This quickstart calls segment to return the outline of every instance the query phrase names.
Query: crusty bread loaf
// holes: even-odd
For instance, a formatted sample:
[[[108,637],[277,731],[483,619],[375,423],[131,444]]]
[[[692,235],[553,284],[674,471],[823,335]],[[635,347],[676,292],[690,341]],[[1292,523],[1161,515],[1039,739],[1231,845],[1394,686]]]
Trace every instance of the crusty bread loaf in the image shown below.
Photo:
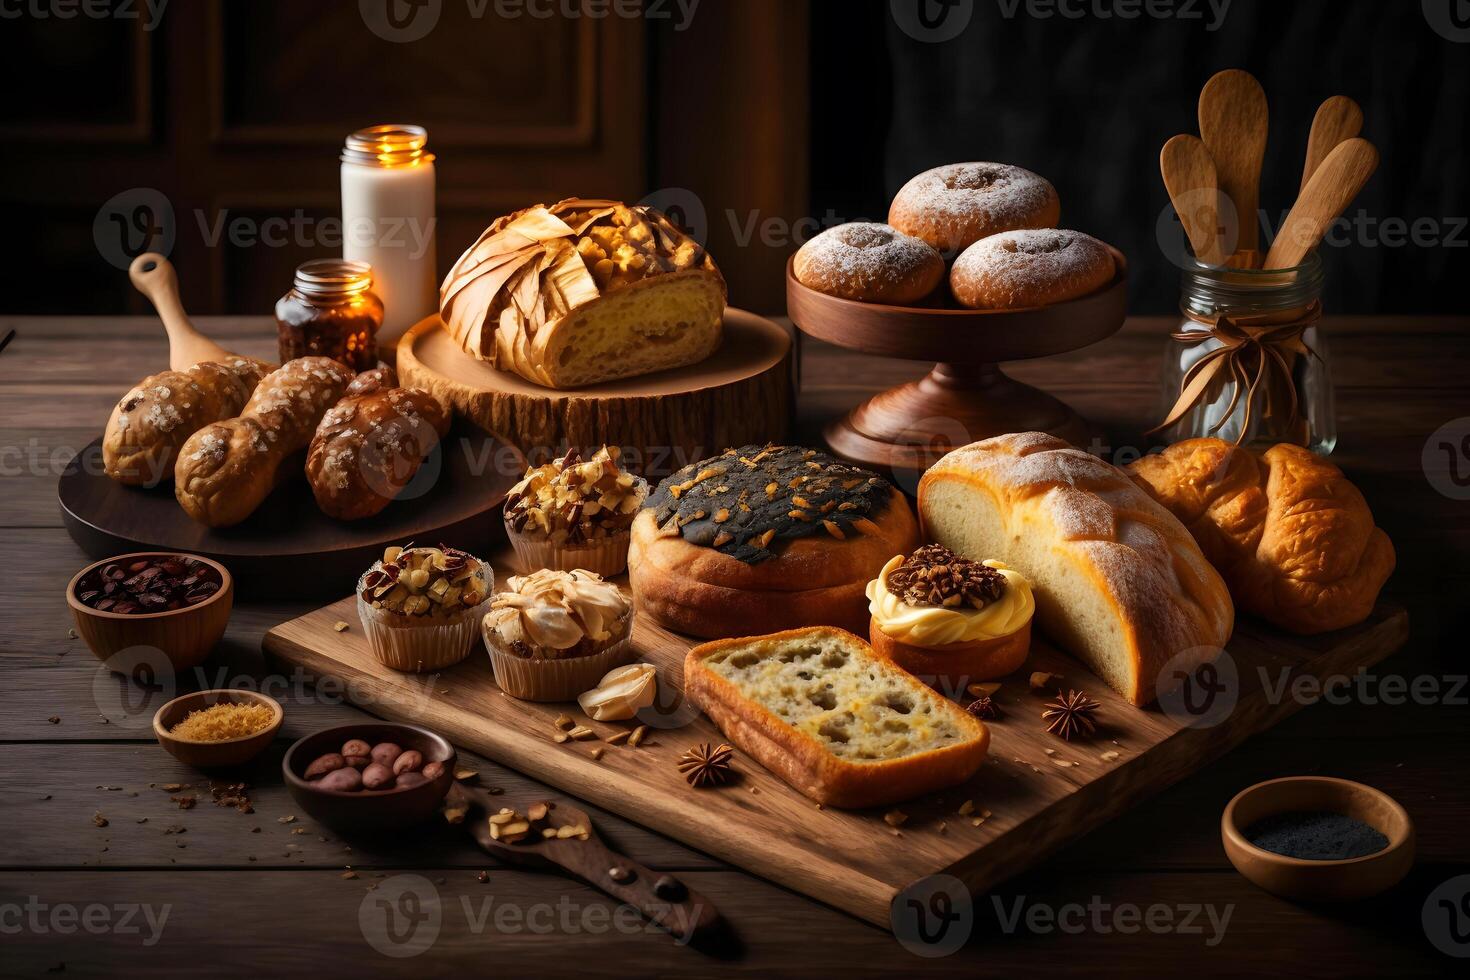
[[[1130,464],[1129,471],[1138,483],[1185,524],[1227,583],[1238,608],[1297,634],[1315,634],[1359,623],[1370,614],[1380,591],[1395,566],[1395,551],[1385,532],[1377,528],[1364,497],[1335,465],[1301,447],[1280,443],[1260,455],[1216,438],[1186,440]]]
[[[107,424],[102,445],[105,472],[116,481],[130,485],[153,485],[173,478],[179,449],[190,436],[206,425],[238,414],[263,376],[272,370],[272,366],[252,358],[234,357],[226,361],[197,363],[183,371],[166,371],[144,379],[119,400]]]
[[[319,508],[329,516],[342,520],[360,520],[383,511],[414,478],[422,463],[448,430],[450,415],[426,390],[399,387],[394,370],[384,367],[362,372],[349,384],[343,396],[321,419],[308,449],[306,473]]]
[[[1180,521],[1140,489],[1123,471],[1054,437],[1034,432],[999,436],[962,447],[943,457],[921,480],[918,497],[921,523],[927,538],[974,559],[997,558],[1017,569],[1032,582],[1040,628],[1136,705],[1149,703],[1177,677],[1159,678],[1165,663],[1185,671],[1222,649],[1233,628],[1233,605],[1224,584]]]
[[[893,554],[910,552],[917,544],[917,523],[903,495],[878,476],[803,447],[746,446],[686,467],[661,482],[633,523],[629,557],[630,582],[639,611],[674,631],[705,638],[749,635],[753,628],[776,630],[815,625],[833,625],[864,634],[867,629],[866,584]]]
[[[801,792],[824,805],[855,808],[893,804],[967,781],[983,763],[990,735],[984,725],[954,704],[880,657],[859,637],[833,627],[811,627],[761,636],[713,641],[692,649],[685,659],[684,690],[736,746]]]
[[[208,425],[196,432],[181,448],[175,470],[175,496],[190,517],[213,528],[234,525],[248,517],[277,485],[280,468],[286,458],[306,448],[322,415],[339,399],[354,373],[336,360],[324,357],[296,358],[264,377],[238,417]]]
[[[603,200],[567,199],[549,207],[541,204],[500,218],[458,260],[441,287],[441,316],[448,330],[466,352],[543,386],[565,389],[692,364],[710,356],[719,348],[725,299],[725,282],[705,250],[654,208]]]

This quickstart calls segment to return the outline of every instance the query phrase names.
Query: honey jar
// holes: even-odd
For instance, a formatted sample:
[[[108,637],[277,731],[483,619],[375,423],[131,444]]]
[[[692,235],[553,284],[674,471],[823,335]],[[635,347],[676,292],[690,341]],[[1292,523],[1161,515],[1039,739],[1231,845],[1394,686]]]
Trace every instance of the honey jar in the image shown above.
[[[372,270],[366,262],[340,259],[319,259],[306,262],[297,269],[293,286],[275,305],[281,363],[304,356],[323,356],[332,358],[356,371],[369,370],[377,365],[377,334],[383,323],[384,306],[372,290]]]

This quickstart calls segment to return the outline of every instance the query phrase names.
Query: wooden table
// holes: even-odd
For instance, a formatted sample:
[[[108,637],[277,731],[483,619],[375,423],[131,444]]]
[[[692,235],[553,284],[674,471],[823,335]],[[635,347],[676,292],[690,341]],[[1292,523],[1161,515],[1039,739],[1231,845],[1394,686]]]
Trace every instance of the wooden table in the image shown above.
[[[1442,424],[1470,415],[1464,366],[1470,362],[1470,319],[1340,318],[1329,322],[1341,439],[1335,458],[1360,485],[1400,552],[1390,591],[1410,608],[1414,637],[1405,649],[1347,692],[1310,708],[974,904],[971,941],[957,953],[924,963],[885,933],[594,808],[593,817],[610,843],[652,867],[678,871],[726,912],[742,948],[716,956],[684,948],[626,918],[598,893],[558,877],[496,866],[460,832],[436,825],[408,840],[345,840],[298,815],[279,780],[279,757],[288,741],[314,729],[363,717],[334,691],[313,692],[296,678],[271,674],[258,643],[264,629],[309,607],[290,603],[238,606],[226,642],[192,683],[260,687],[282,700],[288,715],[279,743],[250,776],[253,814],[212,805],[207,779],[178,765],[151,741],[146,722],[160,700],[127,702],[119,685],[72,636],[62,589],[85,558],[62,530],[53,488],[66,459],[96,436],[118,394],[165,360],[162,332],[150,318],[0,318],[0,334],[19,332],[0,356],[0,567],[5,568],[0,667],[0,973],[171,974],[369,970],[410,975],[461,970],[502,975],[832,974],[920,969],[938,975],[1178,973],[1234,975],[1271,970],[1340,975],[1441,972],[1454,963],[1431,946],[1419,919],[1426,897],[1440,882],[1469,871],[1470,786],[1463,769],[1470,722],[1463,640],[1451,633],[1470,592],[1470,505],[1437,492],[1420,459],[1426,441]],[[1229,868],[1220,846],[1217,820],[1227,799],[1254,780],[1291,773],[1323,773],[1367,781],[1397,796],[1418,823],[1420,864],[1405,885],[1385,899],[1345,908],[1306,908],[1263,894]],[[1107,428],[1117,445],[1134,445],[1157,409],[1156,377],[1167,321],[1143,318],[1092,349],[1011,368],[1016,378],[1046,387]],[[866,393],[921,374],[928,366],[866,357],[808,342],[798,432],[804,440]],[[388,958],[369,942],[404,952],[381,935],[375,901],[414,885],[440,898],[437,938],[420,957]],[[271,339],[265,319],[219,318],[201,325],[228,346],[266,356]],[[1438,686],[1436,704],[1395,699],[1392,676]],[[504,767],[474,759],[484,784],[515,789],[528,781]],[[199,801],[186,811],[170,798],[190,795]],[[1432,478],[1447,487],[1444,460]]]

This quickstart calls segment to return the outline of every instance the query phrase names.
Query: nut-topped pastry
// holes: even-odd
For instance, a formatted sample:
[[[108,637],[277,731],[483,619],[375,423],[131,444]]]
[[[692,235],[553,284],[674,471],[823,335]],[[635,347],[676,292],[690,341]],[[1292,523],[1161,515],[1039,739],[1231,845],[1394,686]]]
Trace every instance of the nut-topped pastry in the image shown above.
[[[1035,602],[1027,579],[998,560],[973,561],[933,543],[906,556],[899,554],[890,559],[866,590],[871,615],[869,638],[876,652],[932,685],[958,690],[970,682],[1004,676],[1020,668],[1028,653]]]
[[[865,586],[888,556],[917,546],[917,522],[902,495],[879,475],[803,447],[750,445],[687,466],[664,480],[647,500],[633,525],[629,572],[637,606],[669,629],[702,637],[742,636],[753,632],[829,624],[860,631],[866,628]]]
[[[527,700],[544,701],[572,700],[596,684],[610,670],[634,659],[631,641],[633,610],[631,601],[616,585],[585,569],[566,571],[543,569],[525,576],[510,577],[505,591],[494,596],[481,624],[484,643],[490,656],[497,684],[509,695]]]
[[[585,461],[576,450],[542,466],[532,467],[508,495],[505,508],[506,531],[525,569],[547,568],[560,570],[585,569],[606,577],[618,575],[626,568],[630,527],[648,491],[648,483],[619,468],[619,448],[604,446]]]
[[[359,579],[356,604],[372,652],[384,664],[399,670],[422,671],[440,669],[464,659],[470,651],[480,615],[486,610],[494,584],[494,573],[484,561],[454,548],[400,547],[386,548],[383,558]]]

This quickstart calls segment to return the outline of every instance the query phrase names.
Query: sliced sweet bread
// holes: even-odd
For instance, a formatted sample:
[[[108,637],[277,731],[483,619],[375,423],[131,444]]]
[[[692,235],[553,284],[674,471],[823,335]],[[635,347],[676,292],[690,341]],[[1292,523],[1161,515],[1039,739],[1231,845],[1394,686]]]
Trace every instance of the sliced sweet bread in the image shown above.
[[[1036,599],[1036,623],[1051,637],[1136,706],[1149,703],[1201,662],[1215,657],[1233,632],[1234,608],[1225,585],[1184,526],[1117,468],[1050,435],[1033,432],[996,436],[952,451],[925,473],[917,494],[924,537],[972,559],[1000,558],[1030,579]]]
[[[865,640],[835,627],[817,626],[754,637],[718,640],[693,648],[685,660],[685,690],[734,744],[810,798],[824,804],[841,807],[871,807],[892,804],[966,781],[984,761],[989,738],[986,727],[952,702],[877,655]]]

